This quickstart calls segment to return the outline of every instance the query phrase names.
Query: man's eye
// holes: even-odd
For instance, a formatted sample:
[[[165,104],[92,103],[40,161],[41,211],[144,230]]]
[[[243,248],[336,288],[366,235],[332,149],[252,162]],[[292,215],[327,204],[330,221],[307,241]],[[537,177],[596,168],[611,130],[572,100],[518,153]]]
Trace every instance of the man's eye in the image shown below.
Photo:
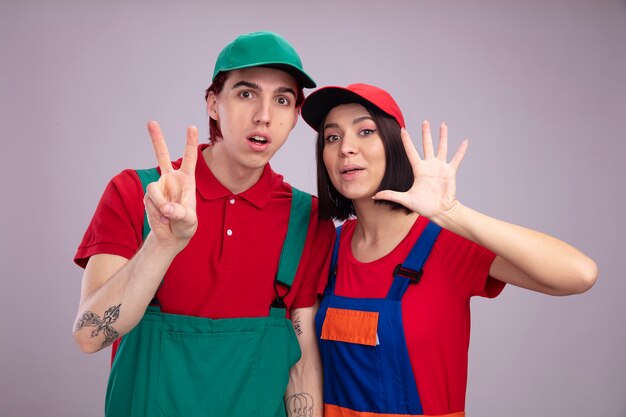
[[[239,93],[239,95],[240,97],[245,98],[251,98],[253,93],[247,90],[244,90]]]
[[[276,99],[277,103],[283,105],[288,105],[290,104],[290,100],[286,97],[282,96]]]

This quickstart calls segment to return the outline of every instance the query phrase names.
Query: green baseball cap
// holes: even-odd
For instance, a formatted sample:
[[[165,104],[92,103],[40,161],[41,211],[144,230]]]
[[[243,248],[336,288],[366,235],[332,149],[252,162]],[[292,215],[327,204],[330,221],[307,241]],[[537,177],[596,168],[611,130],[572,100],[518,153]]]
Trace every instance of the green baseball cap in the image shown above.
[[[302,87],[311,88],[317,87],[315,81],[303,70],[301,60],[293,46],[278,34],[267,31],[260,31],[240,35],[230,43],[224,47],[217,58],[212,79],[216,78],[219,73],[233,70],[259,66],[275,68],[285,71],[292,75]]]

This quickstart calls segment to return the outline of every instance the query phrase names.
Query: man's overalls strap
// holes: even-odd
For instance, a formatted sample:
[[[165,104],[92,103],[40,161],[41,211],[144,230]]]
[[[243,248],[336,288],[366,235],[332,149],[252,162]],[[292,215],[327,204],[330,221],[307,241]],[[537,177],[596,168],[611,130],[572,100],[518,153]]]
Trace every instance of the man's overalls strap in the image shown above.
[[[143,193],[145,194],[149,183],[158,181],[160,177],[160,174],[156,168],[146,169],[136,170],[137,175],[138,175],[142,185]],[[145,240],[150,231],[150,228],[148,220],[147,214],[144,210],[144,221],[142,235],[142,239]]]
[[[146,169],[135,170],[141,182],[142,187],[144,195],[146,194],[148,184],[158,181],[160,177],[159,171],[155,168],[150,168]],[[144,209],[144,219],[142,231],[142,241],[144,241],[150,232],[150,227],[148,219],[147,213]],[[158,306],[160,301],[155,297],[151,300],[150,306]],[[163,280],[159,287],[163,285]]]
[[[274,301],[271,305],[270,315],[274,316],[285,317],[286,309],[283,299],[290,291],[300,260],[306,239],[310,217],[312,200],[310,195],[292,187],[292,200],[287,235],[283,244],[279,261],[279,265],[274,284],[276,296]],[[279,287],[283,289],[281,294]]]
[[[301,352],[291,321],[285,318],[285,307],[273,307],[269,316],[225,319],[214,319],[163,313],[158,306],[150,306],[137,326],[122,338],[111,368],[105,404],[105,417],[219,416],[244,417],[252,416],[285,417],[285,408],[283,399],[291,366],[300,358]],[[281,288],[277,288],[277,298],[282,299],[292,284],[308,229],[312,196],[294,189],[289,226],[275,280]],[[158,171],[153,169],[137,172],[144,185],[158,179]],[[150,232],[147,221],[144,228],[144,237]]]
[[[292,186],[292,199],[287,234],[281,252],[279,263],[274,285],[276,296],[270,307],[270,315],[284,318],[286,314],[286,307],[283,300],[290,290],[299,264],[306,239],[310,217],[312,200],[310,195]],[[160,178],[160,174],[156,168],[136,170],[141,182],[144,194],[146,193],[148,184],[156,181]],[[144,241],[150,231],[150,226],[148,220],[147,213],[144,213],[144,220],[142,236]],[[155,298],[151,304],[156,304]]]

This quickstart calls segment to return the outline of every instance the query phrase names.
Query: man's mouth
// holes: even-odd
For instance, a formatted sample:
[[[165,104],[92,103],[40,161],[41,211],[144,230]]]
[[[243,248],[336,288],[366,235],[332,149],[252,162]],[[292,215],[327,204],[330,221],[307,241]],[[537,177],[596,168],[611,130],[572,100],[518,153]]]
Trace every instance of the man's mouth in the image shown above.
[[[267,138],[260,136],[256,135],[249,138],[247,139],[249,140],[256,143],[264,144],[268,142]]]

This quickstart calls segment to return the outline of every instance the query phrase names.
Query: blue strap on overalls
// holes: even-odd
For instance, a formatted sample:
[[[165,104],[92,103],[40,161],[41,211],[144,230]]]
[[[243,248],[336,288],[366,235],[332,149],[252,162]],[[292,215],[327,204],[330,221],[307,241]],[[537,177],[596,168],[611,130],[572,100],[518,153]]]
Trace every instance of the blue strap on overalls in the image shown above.
[[[423,271],[423,265],[428,257],[433,245],[442,228],[433,222],[429,222],[418,240],[405,260],[402,264],[397,265],[393,273],[394,278],[400,276],[408,279],[402,280],[395,279],[389,291],[388,297],[395,300],[400,300],[410,283],[418,283],[421,278]],[[342,224],[336,228],[336,237],[333,250],[329,272],[329,285],[334,290],[339,248],[339,244],[342,227]]]
[[[401,301],[404,294],[412,283],[417,284],[421,278],[423,266],[442,228],[430,221],[414,245],[406,259],[393,270],[394,278],[386,297],[381,299],[343,297],[335,294],[336,273],[341,229],[337,227],[337,236],[333,250],[330,272],[329,283],[316,318],[316,326],[320,339],[320,352],[323,358],[325,375],[324,398],[327,407],[338,407],[348,414],[357,416],[365,413],[419,415],[423,413],[421,402],[414,377],[403,331]],[[335,339],[329,334],[323,336],[328,312],[331,308],[344,314],[376,312],[379,316],[376,337],[376,347]]]
[[[409,254],[402,264],[397,266],[394,271],[394,278],[399,277],[404,277],[408,279],[400,280],[395,278],[388,294],[388,298],[396,300],[400,300],[406,291],[410,283],[418,283],[423,273],[423,266],[430,253],[431,249],[442,228],[433,222],[429,222]]]

